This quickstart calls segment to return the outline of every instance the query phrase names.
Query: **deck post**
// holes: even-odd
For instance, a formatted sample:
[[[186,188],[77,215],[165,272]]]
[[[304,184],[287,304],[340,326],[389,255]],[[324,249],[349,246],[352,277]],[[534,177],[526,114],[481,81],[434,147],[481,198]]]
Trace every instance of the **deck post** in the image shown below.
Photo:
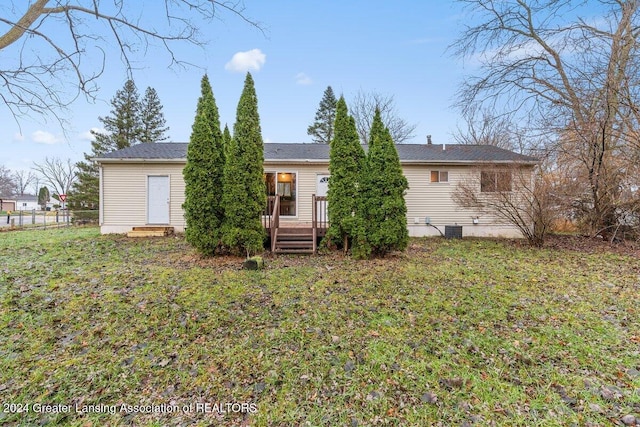
[[[315,255],[317,248],[317,216],[316,195],[312,193],[312,228],[313,248],[313,252]]]
[[[279,224],[279,214],[280,196],[276,194],[272,214],[272,218],[270,231],[271,237],[271,248],[272,252],[275,252],[276,246],[277,235]]]

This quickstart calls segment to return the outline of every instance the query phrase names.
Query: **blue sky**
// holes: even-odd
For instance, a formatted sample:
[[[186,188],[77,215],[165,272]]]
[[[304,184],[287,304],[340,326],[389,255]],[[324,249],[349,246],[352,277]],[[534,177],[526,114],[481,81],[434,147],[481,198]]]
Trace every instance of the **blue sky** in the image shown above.
[[[398,114],[408,122],[417,124],[414,143],[424,143],[429,133],[434,143],[451,142],[460,115],[451,108],[456,89],[465,72],[462,61],[452,57],[447,48],[463,30],[460,6],[448,1],[308,0],[269,1],[246,0],[246,14],[263,24],[265,35],[230,14],[200,29],[208,44],[204,50],[184,45],[178,53],[179,58],[202,67],[184,70],[167,68],[170,59],[159,50],[153,50],[145,57],[138,57],[134,79],[141,94],[148,85],[155,88],[163,105],[171,142],[188,142],[203,73],[208,72],[223,124],[227,123],[232,130],[237,104],[247,69],[252,72],[256,85],[264,142],[312,142],[305,129],[313,120],[324,90],[330,84],[338,96],[343,93],[348,103],[357,91],[374,91],[394,97]],[[99,116],[109,115],[111,98],[124,84],[127,75],[116,56],[110,56],[106,72],[98,82],[100,89],[95,104],[79,99],[63,114],[70,124],[65,133],[54,120],[45,121],[39,117],[22,119],[18,124],[4,108],[0,114],[0,163],[13,170],[28,169],[47,155],[81,161],[84,152],[90,152],[89,129],[100,128]],[[0,57],[11,55],[11,50],[5,50]]]

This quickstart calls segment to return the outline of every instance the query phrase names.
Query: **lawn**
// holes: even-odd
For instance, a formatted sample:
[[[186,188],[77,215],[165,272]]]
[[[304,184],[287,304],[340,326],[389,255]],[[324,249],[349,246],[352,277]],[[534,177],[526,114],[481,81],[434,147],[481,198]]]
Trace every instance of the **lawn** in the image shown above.
[[[266,270],[244,271],[239,258],[200,259],[181,237],[141,239],[99,235],[96,228],[77,228],[0,233],[0,424],[92,426],[111,425],[392,426],[425,426],[430,425],[587,426],[624,425],[640,415],[640,260],[611,252],[586,253],[567,249],[531,249],[509,241],[415,239],[406,253],[379,260],[358,261],[335,254],[304,257],[266,255]]]

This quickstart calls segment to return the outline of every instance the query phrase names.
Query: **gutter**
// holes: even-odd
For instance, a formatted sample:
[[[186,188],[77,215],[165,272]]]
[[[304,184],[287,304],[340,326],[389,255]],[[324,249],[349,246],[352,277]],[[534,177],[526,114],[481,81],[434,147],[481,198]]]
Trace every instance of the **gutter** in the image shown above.
[[[400,160],[401,165],[465,165],[469,166],[478,165],[525,165],[534,166],[539,164],[539,160],[445,160],[404,160]],[[147,158],[92,158],[92,160],[98,163],[165,163],[186,164],[186,158],[173,158],[169,159],[155,158],[151,159]],[[264,159],[262,163],[275,164],[329,164],[329,159]]]
[[[182,159],[160,159],[138,158],[99,158],[91,158],[91,160],[100,163],[186,163],[186,158]]]

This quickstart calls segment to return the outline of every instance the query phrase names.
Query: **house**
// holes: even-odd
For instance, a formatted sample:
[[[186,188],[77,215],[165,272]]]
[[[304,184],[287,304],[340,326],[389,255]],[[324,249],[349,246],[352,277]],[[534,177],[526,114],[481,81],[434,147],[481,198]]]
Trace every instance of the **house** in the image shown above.
[[[407,225],[411,236],[439,235],[446,225],[461,225],[465,236],[522,237],[517,227],[472,209],[462,209],[453,201],[452,196],[458,182],[477,178],[479,191],[490,191],[512,185],[508,174],[491,172],[497,167],[517,168],[530,172],[536,166],[536,159],[492,146],[471,145],[401,144],[397,149],[409,187],[405,197],[407,208]],[[154,143],[137,145],[103,155],[94,159],[99,164],[100,182],[100,205],[99,220],[102,233],[126,233],[135,226],[156,225],[172,226],[177,232],[184,231],[185,223],[182,206],[185,196],[185,187],[182,170],[186,163],[187,143]],[[327,193],[329,177],[329,146],[321,144],[306,144],[266,143],[264,147],[264,168],[267,193],[272,196],[280,195],[279,225],[292,227],[312,224],[312,195],[323,196]],[[501,179],[509,182],[500,184]]]
[[[38,197],[34,195],[28,195],[18,195],[14,196],[15,204],[15,211],[21,211],[19,210],[25,211],[40,210],[41,206],[38,203]]]
[[[16,202],[14,196],[6,196],[0,195],[0,211],[15,211]]]
[[[4,197],[0,196],[0,210],[16,212],[14,211],[25,211],[40,210],[40,206],[38,202],[37,196],[31,195],[13,195],[15,196]]]

